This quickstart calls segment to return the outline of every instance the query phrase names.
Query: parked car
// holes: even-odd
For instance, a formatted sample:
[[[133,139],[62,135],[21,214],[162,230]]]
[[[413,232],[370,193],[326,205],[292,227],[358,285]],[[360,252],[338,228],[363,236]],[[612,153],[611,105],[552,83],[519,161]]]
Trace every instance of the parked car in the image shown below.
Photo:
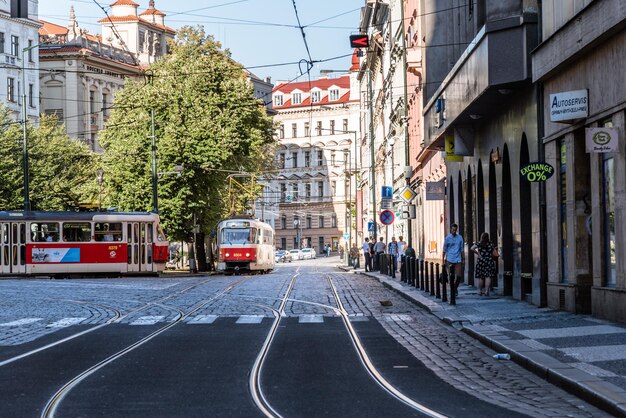
[[[293,249],[288,252],[290,253],[293,260],[301,260],[303,259],[303,255],[301,250],[297,249]]]
[[[301,251],[303,255],[303,259],[315,259],[316,257],[316,251],[312,248],[305,248],[301,250]]]
[[[290,262],[292,261],[292,257],[290,253],[284,250],[279,250],[275,252],[275,261],[278,262]]]

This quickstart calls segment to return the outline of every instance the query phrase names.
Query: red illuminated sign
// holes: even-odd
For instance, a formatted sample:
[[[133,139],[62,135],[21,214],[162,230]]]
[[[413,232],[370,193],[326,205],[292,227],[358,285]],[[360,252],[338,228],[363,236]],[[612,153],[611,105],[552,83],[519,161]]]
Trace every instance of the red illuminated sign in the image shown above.
[[[350,44],[352,48],[365,48],[369,47],[369,39],[367,34],[361,34],[357,35],[350,35]]]

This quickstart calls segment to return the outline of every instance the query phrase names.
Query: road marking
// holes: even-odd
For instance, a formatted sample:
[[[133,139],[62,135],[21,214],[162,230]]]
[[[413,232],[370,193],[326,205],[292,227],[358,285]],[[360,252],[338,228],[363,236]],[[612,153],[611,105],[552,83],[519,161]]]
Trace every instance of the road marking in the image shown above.
[[[609,345],[605,346],[580,347],[566,348],[559,348],[558,350],[580,361],[588,363],[590,362],[607,361],[622,360],[626,359],[626,345]]]
[[[324,319],[323,315],[303,315],[299,316],[299,323],[323,323]]]
[[[25,325],[31,324],[42,320],[44,318],[25,318],[23,319],[22,319],[0,324],[0,327],[9,327]]]
[[[161,321],[166,317],[163,316],[144,316],[139,318],[134,321],[130,322],[130,325],[153,325]]]
[[[66,327],[77,324],[87,319],[86,317],[67,317],[69,318],[64,318],[60,320],[50,324],[45,327],[49,328],[59,328]]]
[[[242,315],[237,319],[236,323],[239,324],[260,324],[265,316],[259,315]]]
[[[211,324],[219,317],[216,315],[198,315],[186,321],[189,324]]]
[[[626,333],[624,328],[606,325],[598,325],[594,326],[569,327],[561,328],[552,328],[529,330],[517,330],[514,331],[531,339],[566,337],[576,337],[594,335],[607,334]]]

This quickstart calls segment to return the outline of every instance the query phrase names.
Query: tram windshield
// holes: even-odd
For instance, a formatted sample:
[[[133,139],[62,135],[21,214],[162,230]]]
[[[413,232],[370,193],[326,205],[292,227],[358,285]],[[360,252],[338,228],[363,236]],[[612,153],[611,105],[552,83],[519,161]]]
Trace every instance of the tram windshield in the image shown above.
[[[256,228],[226,228],[222,230],[221,243],[224,244],[248,244],[256,242],[257,230]]]

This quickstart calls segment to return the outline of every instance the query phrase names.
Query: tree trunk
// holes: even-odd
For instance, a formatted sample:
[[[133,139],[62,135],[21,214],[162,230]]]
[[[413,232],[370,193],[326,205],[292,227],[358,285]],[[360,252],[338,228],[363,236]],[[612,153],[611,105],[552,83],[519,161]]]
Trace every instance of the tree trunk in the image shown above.
[[[194,243],[196,251],[196,261],[198,270],[203,272],[207,271],[206,255],[206,250],[204,245],[205,239],[205,234],[201,232],[196,234],[196,242]]]

